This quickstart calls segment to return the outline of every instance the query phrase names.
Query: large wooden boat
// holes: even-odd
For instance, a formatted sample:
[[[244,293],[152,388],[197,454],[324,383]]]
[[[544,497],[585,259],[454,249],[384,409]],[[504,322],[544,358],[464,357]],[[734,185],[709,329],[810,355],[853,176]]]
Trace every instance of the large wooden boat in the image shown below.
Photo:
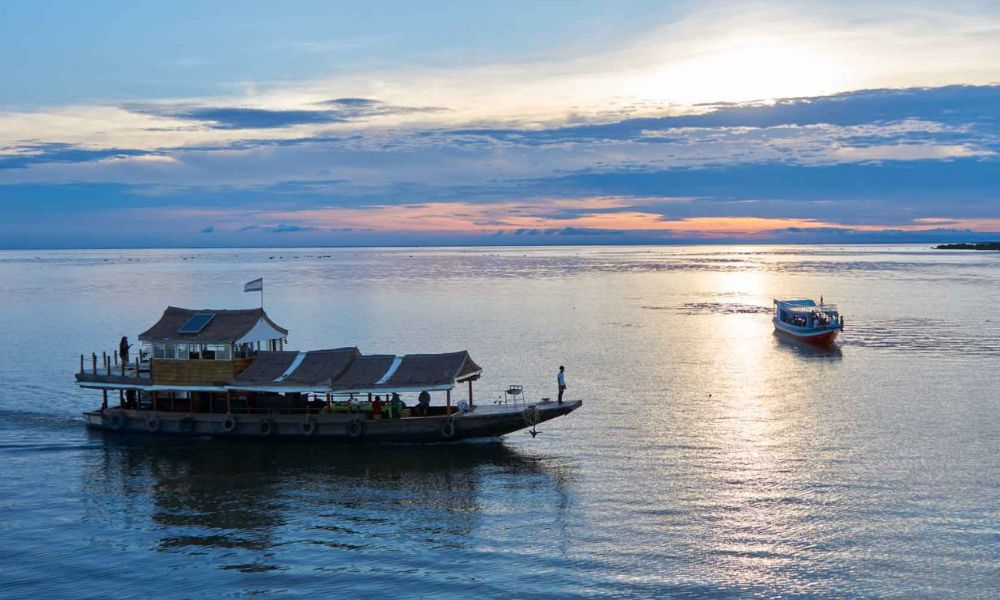
[[[474,401],[473,384],[483,373],[466,351],[441,354],[367,355],[352,347],[306,351],[286,351],[288,331],[275,324],[262,309],[232,310],[196,310],[168,307],[158,322],[139,336],[141,347],[134,361],[122,360],[115,352],[81,357],[76,380],[80,387],[102,391],[102,407],[83,413],[89,428],[163,435],[275,438],[316,438],[357,442],[434,442],[499,437],[572,412],[583,402],[526,401],[521,386],[508,386],[502,399],[485,405]],[[466,386],[465,399],[453,398],[453,390]]]
[[[828,345],[833,343],[838,333],[844,329],[844,321],[836,306],[820,302],[819,304],[810,299],[775,300],[774,305],[773,324],[777,332],[800,341],[816,345]]]

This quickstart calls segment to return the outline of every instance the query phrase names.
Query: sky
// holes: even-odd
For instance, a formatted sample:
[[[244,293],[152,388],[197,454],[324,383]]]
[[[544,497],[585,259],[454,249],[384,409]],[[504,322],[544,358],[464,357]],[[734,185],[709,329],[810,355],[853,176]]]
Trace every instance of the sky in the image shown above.
[[[0,248],[585,244],[728,242],[836,243],[968,241],[1000,238],[1000,2],[745,2],[723,1],[426,2],[237,1],[225,3],[58,2],[6,0],[0,12]]]

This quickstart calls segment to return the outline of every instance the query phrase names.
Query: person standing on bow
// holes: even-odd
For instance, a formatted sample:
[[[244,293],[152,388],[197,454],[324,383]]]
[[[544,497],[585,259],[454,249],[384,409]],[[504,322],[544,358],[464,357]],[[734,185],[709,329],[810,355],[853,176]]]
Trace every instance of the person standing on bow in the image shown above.
[[[557,375],[558,393],[558,403],[563,403],[563,395],[566,389],[565,374],[565,367],[560,365],[559,370]]]

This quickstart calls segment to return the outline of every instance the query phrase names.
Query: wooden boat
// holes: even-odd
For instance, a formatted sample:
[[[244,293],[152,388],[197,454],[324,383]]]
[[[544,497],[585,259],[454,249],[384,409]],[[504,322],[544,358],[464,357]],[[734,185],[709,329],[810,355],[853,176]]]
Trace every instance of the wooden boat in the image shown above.
[[[800,299],[782,300],[774,299],[774,305],[773,324],[777,332],[807,343],[818,345],[828,345],[834,342],[838,334],[844,327],[844,321],[836,306],[820,302],[819,304],[810,299]]]
[[[102,407],[83,413],[89,428],[163,435],[275,438],[317,438],[355,442],[435,442],[498,437],[573,412],[582,402],[525,401],[522,386],[510,386],[501,400],[485,405],[473,401],[473,383],[481,378],[482,370],[465,351],[441,354],[365,355],[353,347],[307,351],[286,351],[288,331],[275,324],[262,309],[232,310],[194,310],[168,306],[159,321],[138,337],[141,345],[136,361],[120,360],[116,353],[91,354],[89,362],[82,354],[76,380],[80,388],[102,390]],[[464,383],[468,397],[453,403],[452,392]],[[118,395],[118,406],[111,406],[109,396]]]

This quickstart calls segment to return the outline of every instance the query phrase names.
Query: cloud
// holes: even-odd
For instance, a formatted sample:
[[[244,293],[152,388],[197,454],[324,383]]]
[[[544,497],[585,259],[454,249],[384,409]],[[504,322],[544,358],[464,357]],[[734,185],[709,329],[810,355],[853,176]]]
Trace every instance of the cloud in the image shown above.
[[[299,225],[282,223],[275,226],[261,228],[268,233],[295,233],[311,231],[314,229],[311,227]]]
[[[126,104],[121,107],[132,112],[185,121],[194,121],[211,128],[225,130],[254,129],[276,129],[302,125],[322,125],[363,120],[381,116],[437,112],[445,109],[434,107],[419,107],[397,106],[372,99],[360,98],[340,98],[312,103],[319,108],[297,109],[279,109],[252,107],[156,103]]]

